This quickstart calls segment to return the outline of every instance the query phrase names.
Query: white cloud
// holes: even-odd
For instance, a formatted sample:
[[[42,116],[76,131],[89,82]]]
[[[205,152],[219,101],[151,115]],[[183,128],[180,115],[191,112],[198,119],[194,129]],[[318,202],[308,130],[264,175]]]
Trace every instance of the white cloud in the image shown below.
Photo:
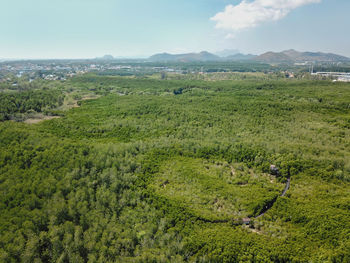
[[[254,27],[262,23],[269,21],[276,21],[281,19],[285,17],[288,13],[297,8],[308,4],[321,2],[321,0],[258,0],[250,1],[244,0],[237,5],[228,5],[223,12],[220,12],[210,19],[216,22],[216,28],[228,30],[233,31],[239,31],[245,29]]]

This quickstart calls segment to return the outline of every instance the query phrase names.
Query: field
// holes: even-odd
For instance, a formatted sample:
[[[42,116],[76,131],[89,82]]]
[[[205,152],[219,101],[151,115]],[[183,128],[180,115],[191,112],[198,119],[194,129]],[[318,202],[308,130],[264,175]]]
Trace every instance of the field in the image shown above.
[[[260,73],[221,78],[219,73],[205,77],[160,78],[156,76],[101,76],[93,74],[82,75],[63,82],[39,82],[23,90],[1,92],[0,153],[0,262],[287,262],[350,262],[350,84],[326,81],[269,78]],[[29,123],[21,122],[35,113],[56,116],[47,120]],[[292,184],[284,197],[280,196],[289,177]],[[270,174],[270,165],[278,166],[280,175],[276,176]],[[267,206],[272,206],[263,216],[256,218]],[[249,225],[243,224],[243,219],[251,218]],[[20,109],[13,105],[23,105]]]

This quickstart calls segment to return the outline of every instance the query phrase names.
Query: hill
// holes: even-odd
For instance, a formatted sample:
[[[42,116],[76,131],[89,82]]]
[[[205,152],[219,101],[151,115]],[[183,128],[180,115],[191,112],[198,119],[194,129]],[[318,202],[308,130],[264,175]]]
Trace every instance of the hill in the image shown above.
[[[248,60],[252,59],[256,57],[256,55],[248,54],[247,55],[240,53],[233,54],[228,56],[220,56],[210,53],[206,51],[203,51],[199,53],[174,54],[164,53],[156,54],[150,57],[148,61],[157,62],[195,62],[218,61],[237,61]]]
[[[228,56],[224,58],[225,60],[230,61],[236,61],[249,60],[253,59],[257,57],[256,55],[248,54],[236,53],[238,54]]]
[[[350,62],[350,58],[343,56],[331,53],[313,52],[300,52],[292,49],[280,52],[267,52],[253,59],[254,60],[267,63],[286,63],[307,62]]]
[[[203,51],[199,53],[174,54],[164,53],[156,54],[150,57],[148,61],[157,62],[185,62],[206,61],[218,61],[222,59],[220,57],[206,51]]]
[[[102,57],[95,58],[98,60],[114,60],[115,58],[111,55],[107,55],[109,54],[105,55]]]
[[[215,55],[216,55],[220,57],[227,57],[235,55],[240,53],[241,52],[237,49],[224,49],[224,50],[216,52]]]
[[[283,53],[269,52],[267,52],[255,58],[254,60],[267,63],[291,63],[294,61],[289,56]]]

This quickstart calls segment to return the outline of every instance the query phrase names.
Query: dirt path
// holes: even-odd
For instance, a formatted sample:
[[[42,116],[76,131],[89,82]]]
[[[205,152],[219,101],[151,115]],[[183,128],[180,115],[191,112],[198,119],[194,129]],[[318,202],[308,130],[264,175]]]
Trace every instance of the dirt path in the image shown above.
[[[31,124],[36,124],[46,120],[57,119],[55,118],[60,118],[60,116],[39,116],[35,118],[29,118],[24,121],[24,123]]]
[[[254,218],[256,219],[262,217],[267,211],[271,209],[274,203],[276,202],[277,198],[276,198],[268,205],[267,205],[259,215]],[[289,177],[288,179],[286,185],[281,195],[280,195],[281,197],[285,196],[290,187],[290,183],[291,179]],[[249,224],[251,221],[251,217],[249,221],[247,220],[245,221]]]
[[[277,201],[278,197],[276,197],[266,206],[264,208],[258,216],[249,218],[244,218],[243,221],[236,219],[237,220],[233,220],[235,223],[235,225],[242,224],[243,222],[243,225],[248,225],[255,219],[261,218],[261,217],[265,215],[265,213],[269,211],[273,206],[276,201]],[[232,220],[233,219],[226,219],[210,220],[202,218],[198,218],[201,220],[205,222],[212,223],[225,223],[232,222]],[[285,196],[287,192],[290,188],[291,179],[289,178],[288,178],[284,189],[280,196],[281,197]]]
[[[288,178],[285,189],[284,190],[281,196],[281,197],[285,196],[286,192],[288,191],[290,187],[290,183],[291,179],[289,178]]]

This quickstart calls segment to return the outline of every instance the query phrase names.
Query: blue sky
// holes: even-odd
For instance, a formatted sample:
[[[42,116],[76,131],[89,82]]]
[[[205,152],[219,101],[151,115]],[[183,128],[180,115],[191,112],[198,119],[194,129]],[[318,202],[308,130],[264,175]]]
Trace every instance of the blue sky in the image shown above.
[[[145,57],[160,52],[168,52],[177,53],[207,50],[213,52],[225,49],[238,49],[242,52],[258,54],[268,51],[279,51],[292,48],[302,51],[317,51],[332,52],[350,56],[350,0],[344,0],[191,0],[31,0],[0,0],[0,58],[90,58],[107,54],[130,57],[141,56]]]

